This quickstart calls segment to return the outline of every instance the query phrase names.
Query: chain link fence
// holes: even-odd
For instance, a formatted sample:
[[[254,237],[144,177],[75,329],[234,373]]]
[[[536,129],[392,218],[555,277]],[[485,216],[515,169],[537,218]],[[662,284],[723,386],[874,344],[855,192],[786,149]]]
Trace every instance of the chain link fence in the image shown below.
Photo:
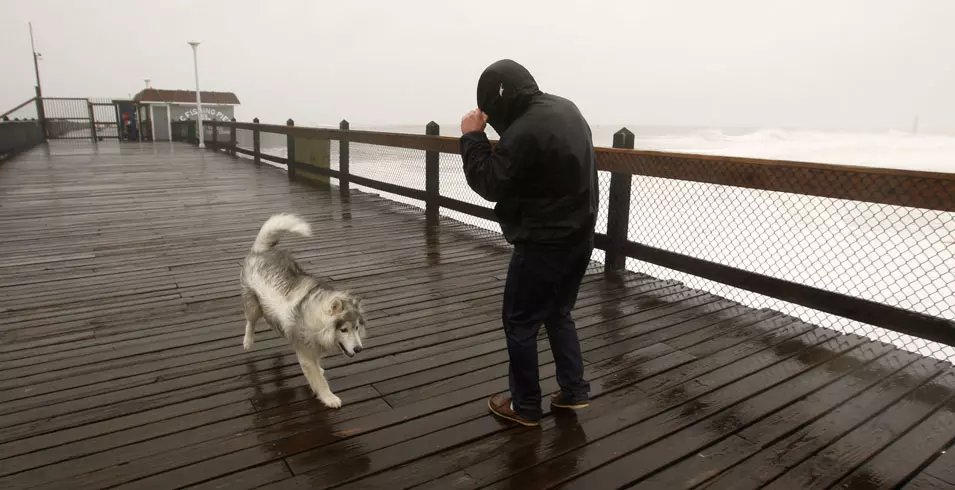
[[[350,142],[349,147],[349,167],[350,174],[417,190],[424,191],[426,182],[425,175],[425,152],[420,150],[387,147],[383,146]],[[424,201],[396,194],[373,189],[359,185],[351,184],[356,190],[380,195],[385,198],[424,209],[426,205]],[[334,159],[337,168],[338,161],[337,154]]]
[[[783,162],[726,162],[719,159],[693,161],[690,155],[682,161],[663,162],[650,159],[631,165],[632,179],[627,237],[630,241],[755,273],[945,319],[955,321],[955,212],[949,211],[955,199],[951,192],[953,181],[942,176],[934,180],[930,174],[839,168],[824,169]],[[950,361],[955,360],[955,348],[870,325],[628,257],[626,268],[660,278],[678,280],[691,287],[708,291],[753,307],[777,310],[815,324],[885,342],[913,352]],[[682,175],[689,180],[644,175],[640,173]]]
[[[446,197],[490,209],[493,208],[493,203],[486,201],[471,189],[467,183],[463,168],[463,162],[460,154],[440,154],[440,195]],[[490,220],[451,210],[441,209],[442,215],[485,231],[489,235],[501,235],[500,225],[495,221]]]

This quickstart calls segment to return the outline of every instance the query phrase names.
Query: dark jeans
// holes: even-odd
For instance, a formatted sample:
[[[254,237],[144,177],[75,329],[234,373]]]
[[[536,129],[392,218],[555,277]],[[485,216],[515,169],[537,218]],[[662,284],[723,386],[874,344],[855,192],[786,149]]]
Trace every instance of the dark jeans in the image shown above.
[[[560,247],[524,244],[516,245],[510,262],[504,294],[503,318],[510,360],[509,369],[510,390],[514,409],[521,415],[531,420],[536,420],[542,417],[538,365],[537,337],[541,324],[545,325],[556,366],[558,384],[565,395],[575,401],[588,400],[589,384],[584,378],[582,358],[575,324],[571,315],[582,279],[590,260],[593,249],[592,239],[582,243]]]

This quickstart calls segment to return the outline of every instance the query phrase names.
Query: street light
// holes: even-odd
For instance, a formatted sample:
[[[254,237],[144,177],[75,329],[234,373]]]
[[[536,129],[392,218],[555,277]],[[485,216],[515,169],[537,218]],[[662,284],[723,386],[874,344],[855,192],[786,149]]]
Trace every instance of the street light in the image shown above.
[[[33,60],[35,69],[36,83],[35,91],[36,95],[37,115],[43,134],[44,139],[48,137],[48,135],[42,91],[40,81],[40,77],[38,65],[38,61],[42,58],[42,54],[38,53],[35,46],[34,36],[32,26],[32,22],[28,22],[31,40],[31,48],[33,56]]]
[[[198,72],[197,53],[197,48],[200,43],[197,41],[191,41],[187,43],[193,48],[194,67],[196,90],[197,119],[198,125],[197,131],[198,147],[201,149],[205,148],[204,141],[204,135],[202,121],[202,112],[201,97],[200,93]]]

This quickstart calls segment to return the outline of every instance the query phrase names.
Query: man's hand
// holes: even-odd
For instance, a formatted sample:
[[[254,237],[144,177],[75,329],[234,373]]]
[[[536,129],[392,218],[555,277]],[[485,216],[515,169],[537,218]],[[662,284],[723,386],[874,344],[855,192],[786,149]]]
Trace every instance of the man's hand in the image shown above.
[[[462,119],[461,126],[462,135],[472,132],[485,130],[487,119],[487,115],[483,113],[480,109],[474,109],[466,114]]]

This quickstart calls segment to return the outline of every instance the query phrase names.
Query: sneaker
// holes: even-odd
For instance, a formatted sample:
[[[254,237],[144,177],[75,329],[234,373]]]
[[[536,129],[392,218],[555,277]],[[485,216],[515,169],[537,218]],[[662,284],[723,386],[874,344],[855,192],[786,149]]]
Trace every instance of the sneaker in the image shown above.
[[[539,425],[538,421],[529,420],[516,412],[511,403],[511,398],[504,395],[495,395],[488,400],[488,408],[493,414],[501,418],[529,427],[535,427]]]
[[[565,397],[562,392],[557,392],[551,395],[551,403],[552,407],[576,410],[589,407],[589,400],[586,399],[582,400],[574,400],[569,397]]]

